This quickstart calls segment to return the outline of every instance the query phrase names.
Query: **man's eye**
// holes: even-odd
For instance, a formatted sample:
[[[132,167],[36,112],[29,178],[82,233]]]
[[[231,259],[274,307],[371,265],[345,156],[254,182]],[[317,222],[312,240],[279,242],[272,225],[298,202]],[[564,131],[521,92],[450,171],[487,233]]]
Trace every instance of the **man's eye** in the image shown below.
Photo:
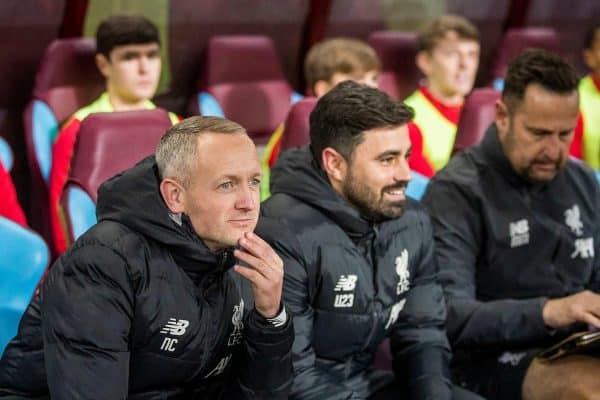
[[[393,163],[394,159],[393,157],[388,157],[380,160],[383,165],[389,165]]]
[[[228,190],[232,188],[233,188],[233,182],[228,181],[228,182],[221,183],[219,186],[220,189]]]
[[[253,186],[260,186],[260,184],[261,180],[258,178],[253,178],[252,180],[251,178],[250,185]]]

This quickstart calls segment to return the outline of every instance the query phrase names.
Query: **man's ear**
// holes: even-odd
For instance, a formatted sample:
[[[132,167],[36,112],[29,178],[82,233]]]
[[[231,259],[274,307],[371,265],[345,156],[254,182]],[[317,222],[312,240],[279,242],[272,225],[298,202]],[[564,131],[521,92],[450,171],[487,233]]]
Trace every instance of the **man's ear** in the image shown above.
[[[429,75],[431,71],[431,58],[430,54],[426,51],[422,50],[417,53],[415,60],[415,62],[420,71],[426,76],[430,76]]]
[[[184,189],[179,183],[172,179],[166,178],[161,181],[160,186],[160,192],[163,199],[165,203],[171,212],[177,214],[185,212]]]
[[[334,149],[330,147],[326,147],[322,152],[322,162],[323,168],[327,174],[330,180],[334,182],[341,182],[345,179],[347,172],[347,163],[344,157]]]
[[[595,71],[597,70],[599,66],[597,65],[596,60],[594,56],[594,52],[592,50],[588,49],[584,49],[582,53],[583,54],[583,58],[586,65],[590,70]]]
[[[509,130],[510,124],[509,117],[510,119],[510,113],[506,104],[502,99],[498,99],[495,104],[495,122],[499,132],[500,136],[504,136],[505,133]]]
[[[315,97],[319,98],[326,94],[331,88],[330,84],[327,82],[323,80],[319,80],[314,84],[313,88],[313,92],[315,96]]]
[[[96,65],[99,70],[105,78],[109,78],[109,73],[110,61],[102,54],[98,53],[95,55],[95,59]]]

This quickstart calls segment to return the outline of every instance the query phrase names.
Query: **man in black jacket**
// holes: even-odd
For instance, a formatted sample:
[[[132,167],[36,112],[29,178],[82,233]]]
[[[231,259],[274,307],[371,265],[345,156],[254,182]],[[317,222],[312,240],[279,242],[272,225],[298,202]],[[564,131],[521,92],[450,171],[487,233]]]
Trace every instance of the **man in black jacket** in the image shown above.
[[[156,155],[104,183],[99,190],[97,213],[99,222],[78,240],[54,265],[38,297],[34,298],[21,321],[18,334],[7,347],[0,362],[0,398],[105,399],[191,399],[286,398],[292,379],[291,348],[294,336],[291,318],[282,305],[283,264],[273,249],[253,232],[258,219],[260,167],[255,147],[241,125],[216,117],[192,117],[170,128],[157,147]]]
[[[294,370],[293,399],[363,399],[368,398],[451,399],[452,391],[448,368],[450,353],[444,328],[446,313],[442,291],[436,280],[431,226],[427,215],[418,203],[405,197],[404,192],[410,177],[408,162],[411,147],[407,125],[412,117],[412,110],[375,89],[349,81],[340,84],[320,99],[310,117],[311,146],[283,153],[271,172],[271,197],[265,204],[258,230],[274,247],[283,259],[285,267],[284,294],[285,303],[295,315]],[[391,372],[372,369],[371,365],[379,345],[386,337],[390,338],[396,380]],[[264,226],[271,218],[278,220],[278,225]]]
[[[581,392],[599,396],[600,360],[579,355],[549,364],[533,359],[540,349],[557,341],[574,330],[585,330],[589,326],[600,327],[600,295],[596,294],[600,288],[600,191],[593,172],[586,166],[567,157],[578,115],[577,76],[573,68],[558,56],[537,49],[523,53],[509,66],[502,98],[496,105],[496,118],[481,144],[456,157],[429,185],[424,201],[431,213],[436,243],[436,256],[449,307],[448,332],[455,351],[453,371],[460,382],[487,397],[501,399],[529,399],[580,398]]]

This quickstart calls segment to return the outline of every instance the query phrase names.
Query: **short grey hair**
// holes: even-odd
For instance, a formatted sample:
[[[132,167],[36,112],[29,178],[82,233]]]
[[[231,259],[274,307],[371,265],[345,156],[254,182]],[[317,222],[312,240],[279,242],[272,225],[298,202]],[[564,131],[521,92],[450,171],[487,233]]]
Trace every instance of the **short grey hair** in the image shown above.
[[[185,187],[189,187],[192,182],[192,169],[197,164],[198,151],[197,146],[199,137],[207,133],[238,134],[247,134],[245,129],[237,123],[224,118],[209,116],[205,117],[199,116],[194,116],[184,120],[169,128],[161,139],[156,150],[155,156],[161,180],[167,178],[175,179]]]

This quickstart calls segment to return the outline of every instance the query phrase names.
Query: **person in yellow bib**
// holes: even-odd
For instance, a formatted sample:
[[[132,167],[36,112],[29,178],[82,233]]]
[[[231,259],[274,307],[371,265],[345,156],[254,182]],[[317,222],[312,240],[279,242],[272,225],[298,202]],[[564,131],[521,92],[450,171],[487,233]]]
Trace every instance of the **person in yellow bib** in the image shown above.
[[[479,35],[477,28],[463,17],[452,15],[444,15],[429,23],[419,34],[416,64],[425,76],[426,80],[417,90],[406,99],[405,103],[413,108],[415,115],[413,126],[423,139],[423,154],[433,169],[437,171],[444,167],[450,158],[456,135],[457,126],[465,96],[472,90],[478,68],[480,52]]]
[[[99,69],[106,79],[106,91],[97,99],[89,105],[77,111],[62,127],[52,147],[52,163],[49,188],[50,206],[50,215],[54,246],[57,255],[63,254],[68,245],[60,215],[60,196],[67,180],[76,137],[82,120],[92,113],[152,109],[157,108],[150,99],[154,96],[159,82],[161,67],[159,33],[155,25],[144,17],[138,16],[112,16],[100,24],[96,36],[97,51],[96,62]],[[174,113],[168,113],[173,125],[180,120]]]
[[[304,70],[306,84],[314,96],[320,98],[341,81],[352,80],[373,87],[377,87],[377,78],[381,68],[380,60],[374,50],[366,43],[357,39],[343,38],[332,38],[317,44],[310,49],[305,59]],[[265,200],[270,195],[269,186],[269,172],[279,155],[281,142],[285,131],[283,122],[272,135],[266,147],[261,163],[263,174],[263,178],[261,182],[261,200]]]
[[[591,72],[580,81],[578,86],[579,96],[580,116],[574,134],[574,139],[571,146],[570,153],[573,156],[583,160],[596,170],[600,170],[600,52],[600,21],[589,29],[585,37],[583,55],[586,65],[590,68]]]

